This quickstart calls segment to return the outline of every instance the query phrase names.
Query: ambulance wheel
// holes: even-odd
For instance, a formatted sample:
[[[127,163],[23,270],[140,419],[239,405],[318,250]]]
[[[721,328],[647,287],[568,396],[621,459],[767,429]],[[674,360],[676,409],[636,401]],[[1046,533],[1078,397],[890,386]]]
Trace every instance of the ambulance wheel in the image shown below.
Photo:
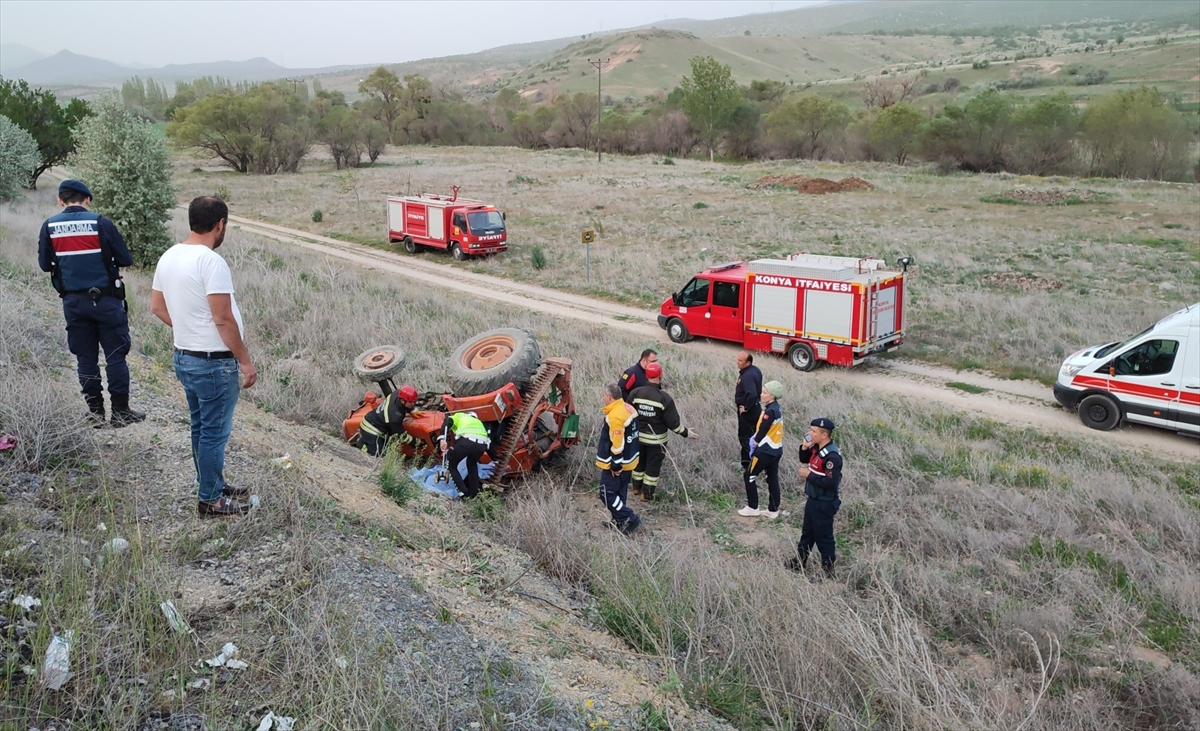
[[[677,343],[683,343],[690,340],[691,336],[686,326],[683,321],[677,318],[673,318],[667,323],[666,330],[671,341]]]
[[[458,261],[463,261],[468,258],[458,242],[452,242],[450,248],[451,253],[454,259]]]
[[[409,254],[414,254],[418,252],[418,247],[410,236],[405,236],[403,240],[403,246],[405,251]]]
[[[1078,411],[1081,421],[1087,426],[1094,429],[1105,431],[1113,429],[1119,423],[1121,416],[1121,409],[1115,400],[1109,396],[1102,394],[1093,394],[1084,398],[1079,404]]]
[[[792,346],[788,352],[788,358],[792,366],[798,370],[807,372],[812,370],[815,366],[816,362],[812,348],[804,343],[797,343]]]
[[[365,382],[376,382],[386,380],[396,375],[404,368],[406,360],[405,352],[397,346],[386,345],[374,347],[362,353],[354,359],[353,364],[354,375]]]
[[[448,365],[450,388],[455,396],[466,397],[487,394],[503,387],[511,381],[521,390],[532,381],[541,363],[540,347],[532,335],[525,330],[517,328],[498,328],[481,333],[458,347],[451,356]]]

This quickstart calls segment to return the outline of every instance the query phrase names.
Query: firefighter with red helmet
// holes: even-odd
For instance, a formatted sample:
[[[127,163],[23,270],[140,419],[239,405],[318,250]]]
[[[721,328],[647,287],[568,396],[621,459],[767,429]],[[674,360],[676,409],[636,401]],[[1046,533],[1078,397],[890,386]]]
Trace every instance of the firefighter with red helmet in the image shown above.
[[[417,390],[411,385],[404,385],[397,391],[390,394],[373,410],[364,415],[351,443],[370,455],[377,455],[385,453],[388,439],[404,431],[403,420],[414,410],[418,396]]]
[[[662,387],[662,366],[657,362],[648,362],[644,369],[647,383],[632,390],[627,397],[628,402],[637,410],[641,461],[633,473],[632,483],[635,494],[640,494],[644,501],[652,501],[659,481],[666,445],[670,432],[674,432],[686,438],[697,439],[697,435],[684,425],[672,398]]]

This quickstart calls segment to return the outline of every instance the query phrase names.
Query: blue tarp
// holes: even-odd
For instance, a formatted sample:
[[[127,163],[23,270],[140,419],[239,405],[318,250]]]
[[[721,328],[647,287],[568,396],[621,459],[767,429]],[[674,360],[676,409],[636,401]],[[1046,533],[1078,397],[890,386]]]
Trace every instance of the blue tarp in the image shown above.
[[[445,473],[445,469],[441,464],[430,467],[413,469],[409,474],[409,479],[428,490],[453,498],[461,496],[453,482]],[[481,480],[485,480],[491,477],[495,470],[495,463],[479,463],[477,467],[477,472]],[[460,477],[466,478],[466,461],[462,460],[457,466]]]

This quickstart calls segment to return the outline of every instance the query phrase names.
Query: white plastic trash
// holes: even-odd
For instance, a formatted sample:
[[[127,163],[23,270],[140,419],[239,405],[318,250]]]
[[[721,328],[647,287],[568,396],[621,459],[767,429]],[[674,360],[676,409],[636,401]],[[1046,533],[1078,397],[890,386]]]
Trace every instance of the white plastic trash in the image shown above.
[[[296,720],[292,717],[278,716],[272,712],[268,712],[261,720],[255,731],[293,731]]]
[[[28,595],[21,594],[12,599],[12,604],[13,604],[27,611],[34,607],[38,607],[42,605],[41,600]]]
[[[167,620],[173,631],[180,633],[186,633],[191,632],[191,628],[175,606],[172,601],[167,601],[160,604],[160,608]]]
[[[128,540],[121,537],[116,537],[111,540],[108,545],[114,555],[123,553],[130,548],[130,543]]]
[[[68,630],[62,635],[55,635],[47,650],[42,675],[42,685],[49,690],[58,691],[71,678],[72,674],[69,669],[69,653],[74,634],[74,630]]]

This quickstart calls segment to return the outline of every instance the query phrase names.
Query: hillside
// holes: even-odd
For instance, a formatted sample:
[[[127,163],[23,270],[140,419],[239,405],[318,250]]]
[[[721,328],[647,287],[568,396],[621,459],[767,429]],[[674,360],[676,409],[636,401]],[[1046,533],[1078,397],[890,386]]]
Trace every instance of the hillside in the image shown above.
[[[1140,2],[1125,0],[1060,0],[1038,3],[1015,0],[976,0],[968,3],[933,0],[888,0],[860,2],[837,2],[815,7],[707,21],[686,19],[666,20],[654,25],[686,31],[705,38],[741,35],[747,30],[756,35],[810,36],[835,33],[852,34],[913,31],[946,33],[950,31],[1008,26],[1031,27],[1061,24],[1078,25],[1100,21],[1121,23],[1178,21],[1196,27],[1200,22],[1196,4],[1171,0],[1148,0]]]

